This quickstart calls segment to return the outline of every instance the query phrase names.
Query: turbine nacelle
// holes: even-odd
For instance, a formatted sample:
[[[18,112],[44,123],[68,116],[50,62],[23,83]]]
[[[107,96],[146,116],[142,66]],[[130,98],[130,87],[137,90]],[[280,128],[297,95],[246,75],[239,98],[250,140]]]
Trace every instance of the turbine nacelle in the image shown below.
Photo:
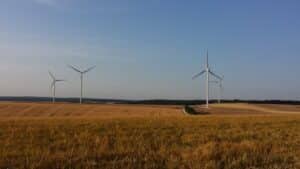
[[[75,67],[71,65],[68,65],[68,67],[69,67],[75,71],[81,74],[84,74],[90,71],[96,67],[97,66],[93,66],[83,71],[82,71]]]
[[[56,77],[49,71],[48,71],[50,76],[52,79],[52,83],[55,84],[57,82],[63,82],[67,80],[62,79],[56,79]]]

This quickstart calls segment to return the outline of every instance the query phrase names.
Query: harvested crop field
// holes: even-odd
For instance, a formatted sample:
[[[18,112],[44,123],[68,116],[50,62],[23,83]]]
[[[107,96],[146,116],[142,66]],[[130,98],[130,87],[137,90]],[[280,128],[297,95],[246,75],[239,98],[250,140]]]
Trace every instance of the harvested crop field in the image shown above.
[[[51,168],[122,168],[126,169],[155,168],[187,168],[204,169],[209,168],[213,169],[276,168],[296,169],[300,168],[300,114],[258,113],[252,110],[253,114],[240,116],[227,114],[226,115],[212,113],[208,115],[188,116],[183,114],[181,106],[122,105],[80,105],[60,103],[54,105],[46,103],[17,103],[1,102],[0,107],[0,168]],[[229,108],[239,112],[235,108]],[[210,111],[214,110],[213,106]]]
[[[0,102],[0,117],[86,117],[109,118],[125,118],[140,117],[144,117],[169,116],[183,116],[181,106],[165,106],[143,105],[132,105],[110,104],[98,104],[100,105],[92,104],[82,104],[84,105],[65,103],[58,103],[54,104],[50,103],[24,103],[4,102]]]
[[[254,104],[236,103],[233,103],[229,104],[212,104],[209,109],[203,108],[206,106],[194,106],[194,109],[198,111],[199,113],[204,112],[208,114],[215,115],[277,115],[284,115],[291,114],[300,115],[300,106],[298,105],[289,105],[269,104]]]

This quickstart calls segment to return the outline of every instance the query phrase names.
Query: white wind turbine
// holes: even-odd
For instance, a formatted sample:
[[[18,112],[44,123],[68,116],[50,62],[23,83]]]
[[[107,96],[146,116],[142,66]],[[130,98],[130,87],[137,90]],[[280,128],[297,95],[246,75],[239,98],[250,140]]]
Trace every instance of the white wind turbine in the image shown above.
[[[210,80],[210,75],[214,76],[215,77],[220,80],[222,80],[222,78],[216,74],[210,69],[208,59],[208,51],[207,49],[206,58],[206,62],[205,69],[199,73],[195,75],[192,79],[195,79],[203,74],[206,74],[206,108],[209,108],[209,92],[210,86],[209,88]]]
[[[49,74],[52,79],[51,87],[52,93],[52,102],[55,103],[56,95],[56,84],[57,82],[61,82],[66,81],[61,79],[56,79],[54,75],[49,71]]]
[[[83,75],[87,73],[96,67],[96,66],[91,67],[83,71],[80,70],[73,66],[69,65],[68,64],[69,67],[80,74],[81,84],[81,91],[80,100],[80,104],[82,104],[83,90]]]
[[[223,91],[224,91],[223,84],[224,76],[222,76],[222,79],[218,79],[218,81],[211,81],[211,83],[213,83],[218,84],[219,88],[219,89],[218,103],[220,104],[222,99]]]

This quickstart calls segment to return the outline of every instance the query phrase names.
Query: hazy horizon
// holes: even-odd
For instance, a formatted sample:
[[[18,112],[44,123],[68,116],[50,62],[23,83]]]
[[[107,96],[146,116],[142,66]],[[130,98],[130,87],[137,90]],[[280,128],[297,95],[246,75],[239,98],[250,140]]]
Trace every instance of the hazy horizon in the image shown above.
[[[300,82],[298,78],[300,58],[300,19],[300,2],[295,0],[281,1],[244,1],[230,0],[225,2],[217,1],[167,1],[153,0],[149,1],[127,0],[113,0],[109,1],[99,0],[2,0],[0,4],[0,78],[0,96],[49,96],[51,79],[48,74],[49,69],[56,77],[66,79],[66,83],[57,84],[57,97],[79,97],[80,82],[79,75],[66,66],[70,64],[83,69],[94,65],[98,66],[85,76],[85,83],[84,96],[91,98],[133,99],[205,99],[205,88],[204,77],[192,81],[192,76],[204,69],[205,59],[205,48],[209,49],[210,65],[215,72],[225,76],[224,86],[225,90],[224,99],[260,99],[300,100]],[[212,98],[216,98],[218,90],[217,85],[212,85]]]

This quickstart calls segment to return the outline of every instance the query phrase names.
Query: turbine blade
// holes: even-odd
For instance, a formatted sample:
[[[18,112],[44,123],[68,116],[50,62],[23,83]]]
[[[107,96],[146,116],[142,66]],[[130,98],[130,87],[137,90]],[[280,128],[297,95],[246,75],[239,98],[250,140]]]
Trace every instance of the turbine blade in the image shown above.
[[[56,82],[56,81],[53,81],[51,84],[51,88],[52,90],[54,86]]]
[[[208,50],[207,48],[206,59],[206,67],[209,67],[208,54]]]
[[[215,77],[220,80],[222,80],[222,78],[221,77],[217,75],[213,72],[210,70],[209,73],[213,75]]]
[[[83,72],[71,65],[68,65],[68,67],[69,67],[75,71],[79,73],[81,73]]]
[[[192,78],[193,80],[200,76],[206,72],[204,69],[203,71],[199,73],[192,77],[194,78]]]
[[[224,90],[223,81],[224,80],[224,76],[223,74],[222,79],[220,82],[220,86],[223,93]]]
[[[86,73],[90,71],[96,67],[97,66],[94,66],[89,68],[86,70],[82,72],[85,73]]]
[[[65,82],[67,80],[59,79],[57,80],[55,81],[57,82]]]
[[[49,74],[54,81],[55,79],[55,78],[53,74],[49,71],[48,70]]]

